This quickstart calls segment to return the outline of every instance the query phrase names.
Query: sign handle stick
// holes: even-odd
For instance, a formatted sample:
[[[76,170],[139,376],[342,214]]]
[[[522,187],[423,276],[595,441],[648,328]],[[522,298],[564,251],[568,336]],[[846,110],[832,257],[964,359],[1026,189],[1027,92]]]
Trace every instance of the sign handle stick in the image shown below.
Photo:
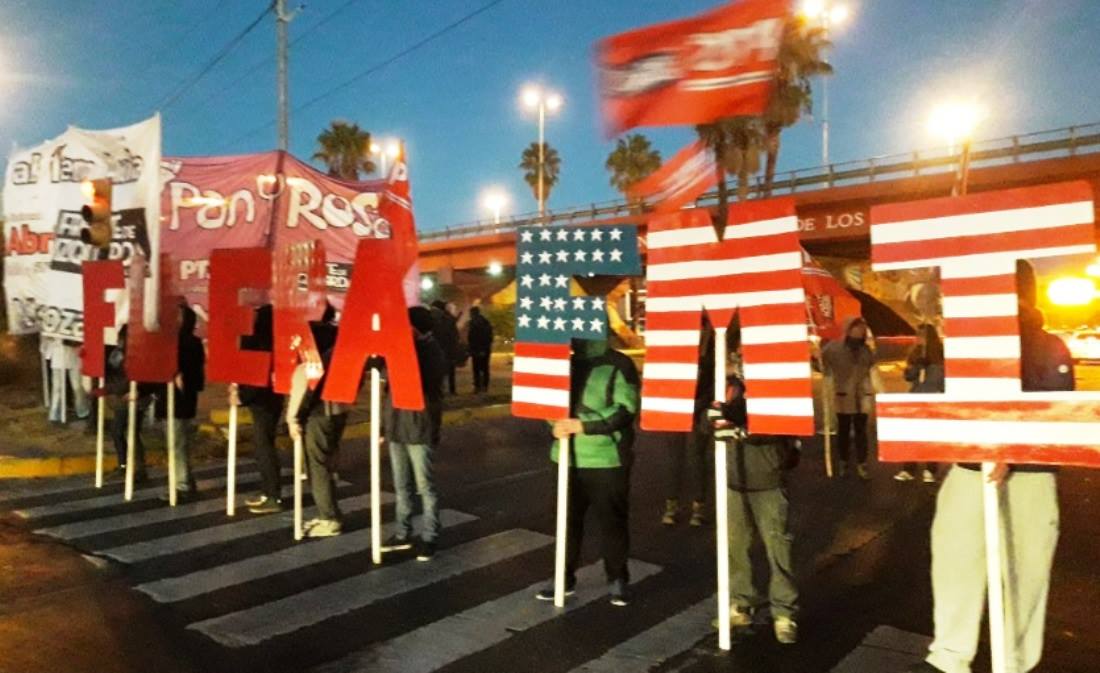
[[[50,406],[50,392],[48,368],[45,354],[40,352],[40,358],[42,377],[44,406],[48,410]]]
[[[729,568],[728,471],[726,442],[715,441],[715,481],[717,584],[719,649],[726,651],[731,649],[730,581]],[[725,326],[715,329],[715,355],[714,386],[716,399],[724,402],[726,387],[726,330]]]
[[[1007,621],[1003,578],[1000,486],[989,482],[988,478],[997,465],[991,462],[984,462],[982,470],[986,551],[991,660],[993,673],[1006,673],[1006,627]]]
[[[294,474],[293,478],[294,490],[294,541],[300,541],[304,535],[303,528],[303,509],[302,505],[303,491],[303,442],[300,436],[294,442],[293,450]]]
[[[372,562],[376,565],[381,564],[383,555],[382,540],[380,470],[381,421],[380,417],[381,399],[381,377],[378,368],[372,366],[370,376],[370,489]]]
[[[105,398],[103,394],[103,390],[105,383],[104,377],[99,377],[99,394],[96,401],[97,407],[97,427],[96,450],[96,465],[95,488],[103,488],[104,472],[104,460]]]
[[[571,452],[571,437],[564,437],[559,440],[557,508],[555,558],[554,593],[554,605],[558,608],[563,608],[565,604],[566,578],[566,556],[568,525],[569,476]]]
[[[826,474],[829,479],[832,479],[834,475],[834,469],[832,451],[832,438],[834,431],[832,426],[834,421],[833,406],[833,397],[834,399],[832,380],[827,376],[822,379],[822,392],[824,448],[824,458]]]
[[[124,500],[128,501],[132,500],[134,483],[137,410],[137,381],[131,381],[129,385],[129,393],[127,403],[128,412],[127,425],[127,455],[125,475]]]
[[[237,449],[238,431],[238,408],[237,404],[231,404],[229,408],[227,469],[227,497],[226,510],[227,516],[235,516],[236,490]]]
[[[174,382],[167,383],[166,402],[167,409],[166,416],[166,430],[167,438],[169,506],[174,508],[177,504],[178,476],[176,466],[175,406],[175,386]]]
[[[61,421],[64,425],[68,421],[67,412],[68,384],[69,375],[67,370],[55,370],[60,372],[62,376],[54,378],[60,378],[60,381],[54,381],[59,389],[57,393],[60,395],[61,407]]]

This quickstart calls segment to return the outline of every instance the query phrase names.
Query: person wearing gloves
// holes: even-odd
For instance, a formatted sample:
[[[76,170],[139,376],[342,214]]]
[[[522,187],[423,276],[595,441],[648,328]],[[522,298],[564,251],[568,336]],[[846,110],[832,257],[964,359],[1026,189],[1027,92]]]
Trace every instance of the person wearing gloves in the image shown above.
[[[748,434],[744,382],[736,376],[729,376],[724,404],[715,403],[707,413],[716,440],[728,442],[729,538],[731,593],[734,602],[731,606],[731,626],[748,627],[753,624],[755,612],[768,607],[774,622],[775,638],[784,645],[797,642],[797,619],[799,596],[792,567],[792,538],[788,518],[789,502],[786,487],[786,473],[797,465],[800,456],[801,442],[794,437]],[[765,548],[770,570],[767,597],[758,594],[750,554],[755,532],[759,533]]]

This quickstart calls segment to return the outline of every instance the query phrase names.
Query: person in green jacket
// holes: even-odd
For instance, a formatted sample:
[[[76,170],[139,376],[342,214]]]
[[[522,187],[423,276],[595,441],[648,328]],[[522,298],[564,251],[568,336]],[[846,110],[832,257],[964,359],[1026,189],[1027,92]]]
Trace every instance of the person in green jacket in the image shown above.
[[[610,603],[621,607],[629,604],[628,584],[629,520],[629,483],[635,437],[635,422],[640,406],[640,385],[637,369],[630,358],[610,348],[608,341],[576,340],[571,365],[571,418],[553,423],[554,443],[551,452],[551,460],[557,463],[560,439],[572,437],[569,483],[566,565],[566,596],[574,594],[587,510],[594,510],[601,529],[602,554],[609,587]],[[554,600],[553,585],[537,593],[539,600]]]

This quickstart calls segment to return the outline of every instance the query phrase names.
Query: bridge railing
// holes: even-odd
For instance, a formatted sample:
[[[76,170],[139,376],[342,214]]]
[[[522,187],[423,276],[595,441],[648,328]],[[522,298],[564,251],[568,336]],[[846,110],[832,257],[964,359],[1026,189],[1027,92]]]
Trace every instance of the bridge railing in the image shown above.
[[[772,184],[772,195],[792,194],[811,188],[825,188],[955,171],[958,161],[958,148],[939,147],[914,152],[889,155],[777,173]],[[971,147],[971,168],[979,168],[1100,152],[1100,122],[1021,135],[1017,135],[974,142]],[[439,241],[513,232],[519,226],[538,224],[564,224],[607,217],[621,217],[639,213],[639,206],[622,199],[614,199],[556,211],[548,210],[542,218],[535,212],[513,215],[498,224],[491,220],[480,220],[446,227],[441,230],[419,233],[420,241]],[[753,176],[749,189],[750,198],[759,198],[764,194],[765,181],[762,175]],[[718,196],[716,190],[703,195],[695,203],[700,206],[717,204]],[[736,194],[737,182],[729,179],[727,183],[731,194]]]

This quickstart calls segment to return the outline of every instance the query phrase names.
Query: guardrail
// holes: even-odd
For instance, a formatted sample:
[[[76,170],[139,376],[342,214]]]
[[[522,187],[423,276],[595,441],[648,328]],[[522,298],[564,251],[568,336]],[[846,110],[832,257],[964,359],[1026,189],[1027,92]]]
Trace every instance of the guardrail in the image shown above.
[[[792,194],[809,187],[834,187],[891,178],[912,177],[954,171],[958,161],[958,151],[947,146],[902,154],[888,155],[810,168],[785,171],[777,174],[772,185],[772,195]],[[971,167],[976,168],[1075,155],[1100,151],[1100,122],[1020,135],[977,141],[971,145]],[[556,211],[549,210],[542,218],[535,212],[515,215],[498,224],[490,220],[483,220],[446,227],[442,230],[419,233],[419,241],[448,240],[511,232],[520,226],[536,224],[566,224],[581,220],[625,216],[639,213],[639,207],[622,199],[615,199]],[[753,178],[749,191],[750,198],[759,198],[764,190],[764,178],[758,175]],[[695,202],[699,207],[717,203],[717,191],[706,193]],[[731,194],[736,194],[737,182],[730,179],[727,183]]]

